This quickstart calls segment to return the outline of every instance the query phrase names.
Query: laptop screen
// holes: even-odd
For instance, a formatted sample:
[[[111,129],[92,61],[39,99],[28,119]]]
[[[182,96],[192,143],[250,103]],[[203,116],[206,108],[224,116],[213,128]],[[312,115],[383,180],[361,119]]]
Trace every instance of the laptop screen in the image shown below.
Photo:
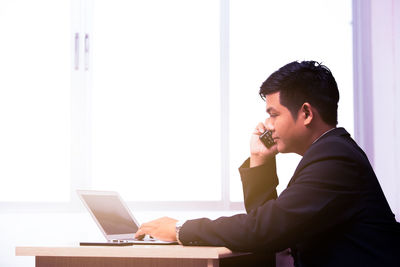
[[[82,194],[82,196],[95,217],[107,235],[134,233],[139,229],[117,196],[111,195],[90,195]]]

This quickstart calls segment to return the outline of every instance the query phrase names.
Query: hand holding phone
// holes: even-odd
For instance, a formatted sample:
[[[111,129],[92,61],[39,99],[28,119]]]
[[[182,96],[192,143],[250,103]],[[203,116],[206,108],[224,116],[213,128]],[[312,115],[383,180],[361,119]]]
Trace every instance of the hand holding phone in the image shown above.
[[[273,139],[272,136],[272,132],[268,130],[267,129],[264,133],[259,136],[259,138],[264,145],[269,149],[270,148],[274,145],[276,144]]]
[[[272,137],[272,132],[267,130],[267,126],[264,123],[260,122],[256,127],[252,135],[250,143],[250,162],[249,166],[250,168],[258,166],[264,164],[273,158],[278,152],[277,147]]]

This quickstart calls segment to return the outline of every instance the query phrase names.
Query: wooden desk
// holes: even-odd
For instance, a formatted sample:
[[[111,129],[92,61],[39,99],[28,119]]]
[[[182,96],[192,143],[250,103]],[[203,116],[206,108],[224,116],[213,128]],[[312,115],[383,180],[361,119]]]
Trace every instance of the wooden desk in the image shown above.
[[[233,252],[226,248],[222,247],[189,247],[177,245],[134,245],[136,246],[118,247],[92,246],[60,247],[16,247],[16,256],[36,256],[36,267],[104,267],[108,266],[119,267],[130,267],[137,266],[144,267],[148,266],[155,267],[170,267],[174,266],[187,267],[191,266],[198,267],[211,267],[252,266],[275,266],[275,259],[269,258],[263,255]]]

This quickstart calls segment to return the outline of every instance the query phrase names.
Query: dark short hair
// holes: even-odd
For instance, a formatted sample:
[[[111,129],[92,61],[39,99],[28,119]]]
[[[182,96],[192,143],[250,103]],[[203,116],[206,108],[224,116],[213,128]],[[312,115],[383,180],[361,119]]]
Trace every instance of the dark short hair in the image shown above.
[[[294,61],[282,67],[269,76],[260,88],[259,94],[265,101],[265,96],[273,93],[280,92],[280,103],[289,109],[294,119],[296,120],[298,112],[302,105],[306,102],[310,103],[319,113],[323,121],[331,125],[337,125],[337,110],[339,98],[339,93],[337,84],[329,68],[315,61],[301,61],[303,62]]]

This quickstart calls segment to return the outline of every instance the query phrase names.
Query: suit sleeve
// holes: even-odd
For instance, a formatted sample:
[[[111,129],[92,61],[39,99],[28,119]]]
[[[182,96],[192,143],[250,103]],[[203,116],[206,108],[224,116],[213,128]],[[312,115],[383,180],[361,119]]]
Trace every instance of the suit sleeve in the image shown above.
[[[277,195],[276,188],[278,184],[278,178],[276,172],[276,162],[275,157],[263,165],[252,168],[249,167],[249,159],[246,160],[239,169],[240,175],[241,175],[245,206],[247,213],[249,213],[256,208],[261,206],[271,199],[276,199]]]
[[[267,251],[274,252],[279,251],[328,229],[336,226],[342,222],[350,219],[352,215],[356,213],[355,204],[359,198],[359,192],[356,188],[360,185],[355,177],[359,176],[358,169],[355,163],[351,158],[341,157],[334,158],[330,157],[320,157],[308,164],[296,174],[295,182],[289,187],[275,200],[267,193],[253,200],[248,200],[248,213],[235,215],[230,217],[221,217],[215,220],[204,218],[187,221],[180,230],[180,241],[185,245],[201,245],[224,246],[236,251]],[[257,207],[258,202],[263,204]]]

